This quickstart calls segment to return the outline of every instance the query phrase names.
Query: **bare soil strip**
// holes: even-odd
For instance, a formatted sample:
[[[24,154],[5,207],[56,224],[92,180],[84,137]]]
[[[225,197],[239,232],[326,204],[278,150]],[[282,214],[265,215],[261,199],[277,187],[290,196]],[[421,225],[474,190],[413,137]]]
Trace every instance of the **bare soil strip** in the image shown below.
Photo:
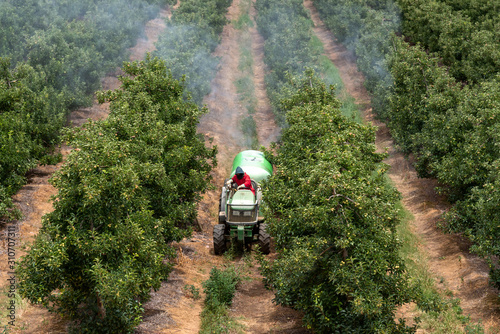
[[[238,69],[240,53],[238,42],[240,33],[231,23],[224,27],[221,37],[221,42],[215,50],[214,55],[221,58],[218,71],[211,84],[211,93],[203,100],[210,112],[203,116],[198,127],[198,132],[204,134],[206,138],[213,138],[213,144],[218,147],[218,166],[213,173],[213,183],[217,190],[208,192],[200,206],[198,218],[203,231],[211,232],[213,223],[217,222],[219,189],[230,171],[232,160],[236,154],[244,148],[246,141],[241,130],[241,121],[248,116],[246,108],[240,102],[235,84],[240,75]],[[234,0],[228,10],[227,17],[231,22],[236,21],[240,14],[240,0]]]
[[[218,73],[212,83],[212,92],[206,97],[205,102],[210,112],[203,117],[198,128],[199,132],[213,139],[213,144],[218,145],[218,166],[212,174],[216,189],[208,192],[199,205],[198,218],[202,233],[196,233],[192,239],[179,243],[180,262],[173,272],[183,279],[181,283],[172,282],[177,288],[177,299],[167,310],[172,320],[164,329],[153,333],[198,333],[200,324],[200,315],[203,305],[204,296],[197,301],[185,295],[184,286],[193,285],[202,292],[201,283],[208,279],[211,268],[228,262],[223,257],[213,255],[212,234],[213,225],[217,224],[218,206],[220,187],[229,173],[233,157],[244,148],[245,141],[240,130],[241,120],[248,115],[246,109],[240,103],[234,83],[240,74],[238,68],[240,54],[238,40],[241,33],[231,25],[227,25],[223,30],[221,43],[215,51],[215,55],[221,57],[221,61]],[[245,333],[307,333],[301,326],[301,314],[288,308],[276,306],[272,302],[273,292],[265,288],[257,267],[251,267],[251,281],[244,281],[237,290],[231,310],[234,317],[246,327]],[[257,97],[259,100],[258,109],[255,115],[260,144],[266,144],[275,139],[280,130],[276,127],[265,91],[262,40],[254,28],[252,36],[254,64],[254,77]],[[234,0],[228,11],[228,19],[233,22],[237,20],[240,14],[240,0]]]
[[[200,315],[203,308],[202,282],[208,279],[210,270],[213,266],[221,265],[225,260],[221,257],[215,257],[212,252],[212,237],[202,233],[195,233],[191,239],[183,241],[176,245],[178,252],[177,264],[166,282],[163,282],[161,288],[157,291],[152,291],[150,301],[144,305],[145,311],[142,322],[136,330],[136,334],[149,333],[165,333],[194,334],[200,331]],[[196,300],[189,296],[185,290],[187,286],[192,286],[199,291],[202,298]]]
[[[55,165],[39,166],[28,173],[28,183],[13,197],[14,201],[23,214],[23,219],[2,227],[2,233],[0,233],[0,291],[6,290],[8,272],[7,261],[6,226],[15,226],[17,230],[16,237],[17,241],[16,254],[17,259],[24,254],[21,247],[31,243],[41,227],[41,217],[53,210],[50,198],[56,195],[57,191],[48,181],[52,174],[60,168],[62,163]],[[36,334],[47,333],[66,333],[65,322],[57,316],[49,313],[45,308],[36,306],[26,305],[22,308],[17,304],[15,324],[18,326],[8,333],[32,333]],[[139,39],[137,45],[129,50],[131,54],[130,61],[143,59],[145,54],[154,50],[159,35],[165,27],[164,18],[170,15],[170,10],[161,10],[159,18],[149,21],[145,28],[145,36]],[[109,113],[109,103],[101,105],[96,101],[93,106],[73,111],[68,119],[72,126],[81,126],[88,119],[97,120],[106,118]],[[103,89],[108,90],[118,89],[119,85],[117,77],[120,73],[118,71],[102,79]],[[60,148],[64,157],[70,152],[71,148],[64,145]],[[4,296],[0,296],[0,305],[4,306],[8,301]],[[0,322],[1,326],[6,323],[7,318],[3,317]]]
[[[267,71],[267,68],[264,62],[264,38],[259,34],[255,20],[257,14],[254,5],[251,7],[250,14],[253,24],[253,25],[249,30],[251,35],[252,41],[253,68],[254,78],[255,96],[257,100],[257,111],[254,116],[255,121],[257,125],[257,134],[260,145],[267,147],[273,142],[277,141],[281,129],[277,125],[271,107],[270,101],[267,95],[265,81],[265,75]],[[255,0],[253,0],[253,4],[255,4]]]
[[[239,58],[238,37],[238,31],[229,23],[223,29],[221,42],[214,52],[215,56],[221,57],[218,73],[213,80],[211,93],[205,98],[204,103],[208,108],[210,112],[203,116],[198,127],[198,132],[204,135],[206,139],[213,138],[213,144],[217,146],[219,150],[217,158],[219,163],[217,168],[212,172],[213,182],[217,188],[206,193],[198,207],[198,224],[202,231],[194,234],[193,238],[183,241],[176,245],[178,249],[178,263],[168,279],[157,292],[153,292],[151,300],[145,305],[145,313],[144,320],[137,330],[138,333],[172,333],[193,334],[199,332],[201,323],[200,314],[203,308],[203,293],[202,298],[195,300],[186,294],[184,287],[192,285],[201,292],[202,288],[202,282],[208,279],[211,267],[223,264],[225,258],[213,255],[212,236],[212,225],[217,223],[219,190],[219,185],[223,184],[233,158],[242,148],[244,144],[243,135],[240,130],[241,119],[246,116],[246,109],[240,104],[234,83],[238,76],[238,62]],[[228,11],[227,18],[231,21],[237,20],[239,13],[239,0],[235,0]]]
[[[427,256],[430,269],[436,279],[444,282],[446,289],[452,291],[454,297],[458,297],[465,314],[470,315],[472,320],[477,321],[482,320],[485,329],[499,328],[500,310],[498,299],[499,291],[488,284],[488,267],[484,260],[468,252],[469,243],[459,235],[444,234],[437,228],[436,224],[441,214],[450,207],[443,198],[436,195],[434,189],[437,185],[433,179],[419,179],[411,161],[407,159],[397,150],[386,125],[375,118],[370,105],[370,96],[363,85],[364,77],[357,69],[356,65],[351,53],[345,49],[325,27],[317,11],[310,0],[305,0],[305,5],[310,11],[315,26],[314,31],[320,39],[324,45],[326,54],[339,70],[342,79],[348,92],[355,98],[357,103],[361,108],[365,120],[378,127],[376,143],[378,151],[383,152],[386,148],[390,156],[384,161],[391,166],[389,176],[403,196],[403,203],[407,210],[413,214],[414,219],[411,223],[414,233],[420,236],[423,241],[421,249]]]

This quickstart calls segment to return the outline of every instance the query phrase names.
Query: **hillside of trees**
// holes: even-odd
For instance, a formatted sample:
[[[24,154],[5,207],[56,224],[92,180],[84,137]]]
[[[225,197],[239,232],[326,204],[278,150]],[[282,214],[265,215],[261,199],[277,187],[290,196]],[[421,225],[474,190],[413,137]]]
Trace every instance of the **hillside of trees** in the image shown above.
[[[88,0],[76,2],[60,1],[43,2],[36,0],[0,1],[0,102],[0,217],[8,219],[18,216],[10,198],[25,182],[25,173],[40,163],[53,163],[61,157],[53,151],[60,142],[60,133],[66,122],[66,118],[70,111],[80,107],[90,106],[94,92],[100,88],[100,80],[107,72],[115,70],[127,57],[127,49],[132,46],[141,33],[145,22],[158,14],[160,5],[164,5],[164,1],[152,0],[116,1]]]
[[[498,143],[500,124],[500,30],[499,1],[476,0],[472,1],[439,0],[399,1],[342,1],[314,0],[326,24],[355,54],[359,67],[367,76],[367,87],[374,95],[374,109],[388,125],[401,150],[415,157],[419,176],[436,178],[440,185],[438,191],[446,196],[454,206],[443,218],[442,227],[449,231],[464,233],[474,244],[471,249],[489,261],[492,281],[500,288],[500,275],[498,257],[500,253],[500,220],[500,199],[498,191],[499,180],[500,150]]]
[[[63,166],[50,180],[58,190],[53,212],[43,217],[43,227],[17,268],[20,296],[71,319],[71,330],[80,333],[132,333],[142,320],[144,303],[169,275],[175,253],[171,243],[190,236],[200,195],[208,189],[218,150],[205,142],[196,131],[201,115],[209,111],[200,105],[217,70],[218,59],[211,55],[219,43],[231,0],[181,1],[157,42],[157,50],[143,61],[126,63],[128,49],[141,34],[145,22],[172,0],[115,0],[53,1],[21,0],[0,2],[0,206],[2,222],[20,217],[10,199],[26,181],[26,173],[39,164],[52,164],[61,159],[56,147],[64,141],[74,149]],[[255,0],[257,29],[265,40],[266,88],[282,135],[278,143],[266,151],[266,157],[276,166],[276,173],[263,184],[267,224],[276,244],[276,259],[260,261],[266,284],[275,291],[275,302],[302,311],[306,327],[318,333],[414,333],[417,327],[395,317],[399,306],[413,302],[426,311],[439,312],[441,306],[423,294],[417,282],[410,277],[399,251],[402,245],[395,232],[401,218],[398,206],[401,196],[387,181],[386,155],[375,151],[375,128],[343,115],[337,95],[339,88],[326,83],[311,20],[302,0]],[[353,52],[366,78],[366,86],[373,95],[373,108],[387,124],[401,151],[413,155],[419,176],[438,179],[440,192],[454,205],[441,219],[444,230],[463,233],[473,242],[472,250],[489,260],[492,281],[500,288],[500,118],[500,49],[499,0],[381,0],[313,0],[329,29]],[[69,112],[90,105],[96,95],[100,103],[110,102],[110,115],[106,120],[90,121],[80,128],[66,128]],[[123,72],[120,89],[98,93],[101,77],[120,66]]]

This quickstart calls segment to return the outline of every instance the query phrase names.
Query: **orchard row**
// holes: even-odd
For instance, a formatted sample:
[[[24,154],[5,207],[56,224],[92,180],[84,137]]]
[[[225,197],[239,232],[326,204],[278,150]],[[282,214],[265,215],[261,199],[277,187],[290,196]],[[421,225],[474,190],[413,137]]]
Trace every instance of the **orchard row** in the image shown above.
[[[313,46],[312,23],[300,0],[257,0],[259,30],[265,38],[265,58],[269,68],[267,89],[277,116],[285,124],[280,143],[267,156],[276,167],[276,172],[264,185],[265,211],[268,227],[276,243],[277,260],[263,263],[263,273],[267,282],[275,291],[276,302],[303,311],[306,326],[319,333],[411,333],[415,328],[406,326],[404,321],[395,321],[395,311],[398,306],[411,301],[422,302],[418,287],[409,281],[404,262],[399,255],[400,242],[397,238],[395,229],[400,220],[397,205],[401,195],[385,181],[387,166],[381,162],[386,155],[375,153],[375,129],[343,116],[333,87],[327,87],[321,78],[314,74],[313,67],[321,74],[319,63],[319,53]]]

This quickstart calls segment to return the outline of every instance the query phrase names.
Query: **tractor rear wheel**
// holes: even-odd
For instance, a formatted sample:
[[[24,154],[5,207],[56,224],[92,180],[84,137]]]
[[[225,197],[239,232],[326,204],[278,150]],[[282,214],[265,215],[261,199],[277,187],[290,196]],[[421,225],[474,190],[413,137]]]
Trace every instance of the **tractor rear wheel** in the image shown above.
[[[219,255],[223,254],[226,250],[226,244],[224,232],[225,232],[225,224],[219,224],[214,226],[213,233],[214,251],[215,255]]]
[[[266,224],[260,224],[259,228],[258,243],[260,250],[263,254],[269,254],[270,252],[270,239],[271,239],[270,235],[266,232]]]

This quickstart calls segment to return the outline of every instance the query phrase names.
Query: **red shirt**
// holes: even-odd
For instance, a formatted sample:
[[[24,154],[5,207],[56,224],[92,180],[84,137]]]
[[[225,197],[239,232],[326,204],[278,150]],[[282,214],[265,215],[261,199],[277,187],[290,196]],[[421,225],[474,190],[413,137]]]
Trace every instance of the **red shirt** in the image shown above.
[[[238,179],[236,175],[233,176],[232,179],[233,182],[237,183],[238,187],[239,186],[243,184],[245,187],[246,188],[251,190],[254,195],[255,195],[255,190],[252,185],[251,182],[251,180],[247,173],[244,173],[244,177],[242,179]]]

